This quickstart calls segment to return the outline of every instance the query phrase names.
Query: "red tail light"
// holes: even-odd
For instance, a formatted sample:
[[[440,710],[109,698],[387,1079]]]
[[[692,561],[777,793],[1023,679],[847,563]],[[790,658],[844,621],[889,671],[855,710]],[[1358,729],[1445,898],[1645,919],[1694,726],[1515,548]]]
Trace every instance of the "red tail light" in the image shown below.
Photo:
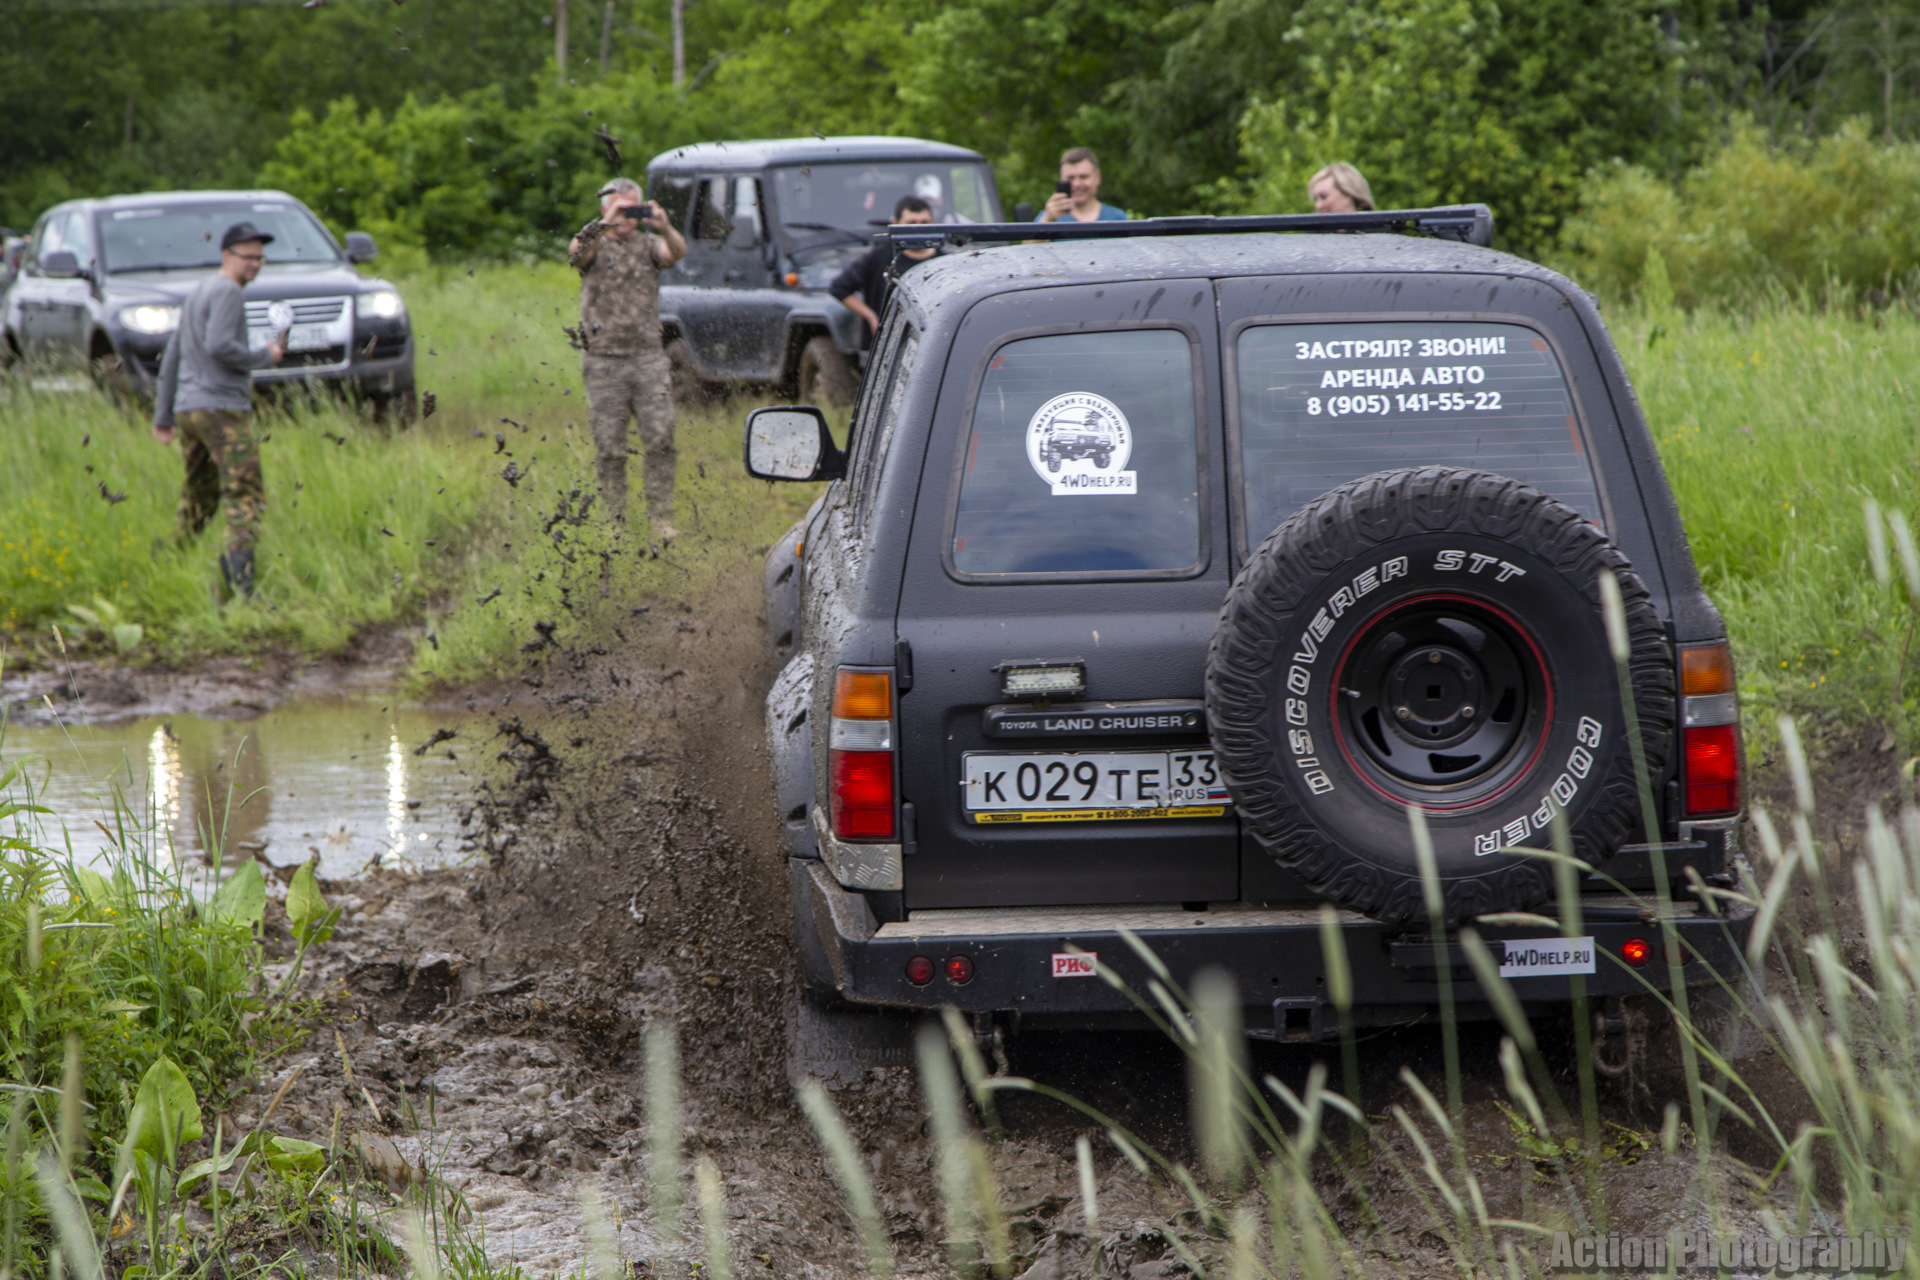
[[[865,840],[890,840],[894,831],[892,753],[883,751],[869,752],[833,751],[832,758],[831,818],[835,834],[844,839]]]
[[[830,738],[830,816],[833,835],[844,840],[889,841],[896,837],[893,757],[891,675],[881,672],[841,670],[836,675]]]
[[[1647,940],[1636,937],[1623,942],[1620,949],[1623,958],[1634,967],[1642,967],[1646,964],[1651,953],[1651,947]]]
[[[1738,726],[1738,709],[1733,666],[1729,647],[1724,643],[1683,647],[1680,652],[1681,667],[1684,816],[1691,819],[1726,816],[1739,812],[1742,802],[1742,754]]]

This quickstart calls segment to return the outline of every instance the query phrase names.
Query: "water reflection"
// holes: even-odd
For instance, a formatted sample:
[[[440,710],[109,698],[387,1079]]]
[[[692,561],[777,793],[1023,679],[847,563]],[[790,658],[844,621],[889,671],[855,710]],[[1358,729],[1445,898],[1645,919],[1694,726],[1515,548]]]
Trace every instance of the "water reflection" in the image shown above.
[[[150,775],[149,790],[154,818],[157,825],[170,831],[177,825],[180,815],[179,801],[181,773],[180,758],[164,727],[155,726],[150,737],[148,756]]]
[[[319,856],[321,875],[334,879],[358,874],[370,865],[445,866],[467,859],[457,818],[474,782],[462,757],[480,751],[493,727],[481,718],[365,700],[337,699],[292,704],[249,720],[222,721],[180,716],[105,726],[6,727],[0,743],[0,770],[30,759],[37,801],[51,809],[42,838],[92,861],[103,862],[110,841],[95,819],[114,829],[116,801],[125,808],[121,821],[154,831],[156,856],[202,866],[213,847],[258,855],[274,865],[291,866]],[[442,725],[457,732],[455,738],[415,755]]]

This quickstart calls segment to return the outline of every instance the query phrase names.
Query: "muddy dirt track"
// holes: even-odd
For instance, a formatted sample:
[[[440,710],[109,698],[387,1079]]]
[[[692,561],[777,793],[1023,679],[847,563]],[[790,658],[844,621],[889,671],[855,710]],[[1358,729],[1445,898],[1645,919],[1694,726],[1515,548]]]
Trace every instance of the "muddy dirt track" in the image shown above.
[[[739,1276],[839,1277],[864,1273],[853,1225],[793,1097],[788,1061],[797,1005],[789,938],[787,881],[773,838],[759,700],[773,675],[763,638],[757,565],[743,565],[714,599],[633,602],[620,613],[621,645],[581,644],[511,684],[466,698],[469,750],[487,725],[499,774],[478,799],[469,827],[488,864],[415,878],[388,874],[328,886],[347,916],[307,982],[329,1002],[329,1021],[230,1110],[246,1126],[293,1071],[301,1072],[270,1128],[324,1141],[336,1133],[399,1187],[423,1161],[463,1195],[494,1263],[518,1262],[531,1275],[578,1273],[586,1251],[578,1195],[590,1183],[612,1203],[622,1257],[640,1274],[685,1274],[698,1249],[666,1250],[647,1225],[640,1043],[643,1029],[662,1019],[677,1024],[685,1070],[685,1131],[690,1157],[712,1157],[725,1179],[731,1252]],[[1146,1277],[1185,1274],[1165,1242],[1170,1229],[1196,1234],[1192,1212],[1145,1184],[1095,1132],[1102,1221],[1098,1240],[1085,1234],[1072,1152],[1088,1123],[1057,1104],[1026,1097],[1003,1107],[1008,1136],[998,1157],[1022,1275],[1095,1275]],[[908,1067],[840,1063],[833,1093],[867,1153],[902,1273],[947,1274],[918,1088]],[[1187,1159],[1185,1066],[1177,1050],[1153,1034],[1025,1034],[1010,1041],[1011,1069],[1072,1091]],[[1707,1226],[1706,1210],[1687,1188],[1692,1155],[1663,1156],[1656,1142],[1661,1083],[1606,1095],[1605,1190],[1616,1231]],[[1539,1216],[1551,1182],[1521,1157],[1494,1100],[1504,1098],[1491,1031],[1466,1030],[1468,1145],[1494,1217]],[[1419,1165],[1410,1143],[1383,1125],[1367,1166],[1387,1232],[1368,1255],[1393,1274],[1452,1274],[1456,1268],[1402,1176]],[[1397,1073],[1404,1064],[1441,1090],[1440,1039],[1430,1028],[1376,1034],[1362,1049],[1368,1112],[1412,1102]],[[1253,1067],[1301,1088],[1314,1053],[1255,1043]],[[1737,1218],[1750,1221],[1763,1202],[1738,1164],[1722,1151],[1714,1163]],[[1861,769],[1891,782],[1897,761],[1868,750]],[[1551,1048],[1555,1071],[1573,1099],[1571,1050]],[[1848,777],[1845,805],[1887,785]],[[1751,1159],[1772,1159],[1762,1143],[1742,1142]],[[1568,1042],[1563,1028],[1543,1028],[1542,1042]]]

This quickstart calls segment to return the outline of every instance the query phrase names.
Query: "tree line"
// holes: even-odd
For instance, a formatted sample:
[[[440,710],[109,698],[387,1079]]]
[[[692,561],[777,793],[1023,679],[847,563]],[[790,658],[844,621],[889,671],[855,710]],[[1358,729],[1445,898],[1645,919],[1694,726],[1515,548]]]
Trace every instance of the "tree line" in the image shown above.
[[[0,0],[0,222],[21,227],[55,199],[111,191],[266,184],[292,188],[338,227],[356,226],[441,258],[546,253],[581,220],[610,165],[595,130],[617,137],[630,172],[655,153],[689,141],[808,133],[906,133],[970,145],[989,157],[1007,201],[1044,199],[1060,150],[1081,143],[1101,154],[1105,197],[1137,214],[1300,210],[1306,176],[1332,158],[1358,162],[1386,205],[1482,200],[1496,208],[1503,245],[1538,255],[1561,243],[1609,171],[1675,184],[1743,129],[1773,144],[1817,146],[1847,123],[1872,145],[1909,142],[1920,128],[1920,0],[1370,0],[607,0]]]

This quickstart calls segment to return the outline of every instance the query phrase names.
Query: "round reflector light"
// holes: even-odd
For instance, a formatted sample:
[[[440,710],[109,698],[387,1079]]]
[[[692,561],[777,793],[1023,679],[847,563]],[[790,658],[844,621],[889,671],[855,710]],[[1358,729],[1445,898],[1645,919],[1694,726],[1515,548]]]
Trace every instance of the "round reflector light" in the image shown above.
[[[948,957],[945,963],[946,979],[952,984],[958,986],[965,985],[971,981],[974,975],[974,965],[971,959],[962,955]]]
[[[1620,949],[1623,957],[1629,964],[1638,967],[1644,966],[1650,957],[1651,951],[1650,944],[1644,939],[1635,937],[1628,940],[1622,944]]]
[[[905,974],[908,981],[915,986],[925,986],[931,982],[935,974],[934,962],[930,958],[923,956],[914,956],[905,965]]]

